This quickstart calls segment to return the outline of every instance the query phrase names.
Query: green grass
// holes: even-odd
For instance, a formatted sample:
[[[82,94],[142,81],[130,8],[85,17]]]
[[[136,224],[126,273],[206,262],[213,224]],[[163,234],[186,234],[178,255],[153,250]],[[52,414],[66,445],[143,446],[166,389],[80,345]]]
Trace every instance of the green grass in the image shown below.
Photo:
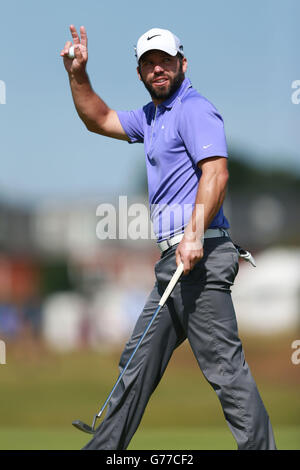
[[[7,365],[0,365],[0,449],[81,449],[90,437],[80,432],[71,426],[73,419],[81,419],[90,423],[94,414],[102,405],[117,378],[120,350],[109,354],[85,351],[62,355],[55,354],[45,351],[26,348],[13,348],[8,344],[7,351]],[[215,393],[204,379],[188,346],[184,344],[173,356],[162,380],[149,403],[141,424],[130,445],[129,449],[235,449],[236,445],[225,422],[220,404]],[[247,358],[274,427],[277,445],[281,449],[300,449],[300,396],[299,392],[300,378],[300,366],[293,365],[290,360],[290,338],[268,341],[255,339],[247,342]]]
[[[205,428],[185,428],[139,429],[132,440],[128,450],[233,450],[237,448],[229,430],[221,427],[207,427]],[[24,429],[20,428],[0,428],[0,450],[80,450],[85,444],[89,440],[89,436],[71,428],[48,429],[44,428],[37,429],[33,428]],[[300,427],[275,427],[276,440],[278,449],[287,450],[300,449]]]

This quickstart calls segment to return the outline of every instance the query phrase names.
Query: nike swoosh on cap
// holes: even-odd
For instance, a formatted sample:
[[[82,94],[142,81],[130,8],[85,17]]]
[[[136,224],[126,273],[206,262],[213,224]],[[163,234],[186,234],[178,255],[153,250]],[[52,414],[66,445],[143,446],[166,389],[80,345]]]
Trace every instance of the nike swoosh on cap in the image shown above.
[[[153,35],[153,36],[147,38],[147,40],[150,40],[155,37],[160,36],[162,35],[158,34],[157,35]]]

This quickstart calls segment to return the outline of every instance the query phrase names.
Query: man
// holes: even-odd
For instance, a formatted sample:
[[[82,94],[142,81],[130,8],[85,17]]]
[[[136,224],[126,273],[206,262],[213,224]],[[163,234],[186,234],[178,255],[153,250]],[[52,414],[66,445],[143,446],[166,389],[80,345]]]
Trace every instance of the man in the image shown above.
[[[159,383],[173,351],[187,338],[203,373],[218,395],[227,422],[240,449],[276,449],[271,424],[244,356],[243,349],[238,334],[236,320],[230,290],[238,270],[238,253],[227,232],[229,225],[222,208],[228,179],[226,143],[222,118],[213,105],[196,91],[186,77],[187,63],[180,40],[169,31],[157,28],[149,30],[139,38],[136,49],[138,75],[153,99],[143,108],[128,112],[111,110],[92,89],[86,70],[88,55],[85,27],[80,28],[81,40],[73,24],[70,28],[75,48],[75,60],[68,58],[68,52],[72,44],[69,40],[61,52],[68,75],[75,106],[80,117],[91,132],[131,142],[143,142],[146,156],[150,207],[154,228],[162,255],[155,267],[156,282],[121,357],[119,366],[122,370],[155,310],[166,286],[180,261],[184,266],[184,274],[153,324],[125,374],[121,384],[112,396],[106,416],[85,449],[126,449],[139,424],[151,394]]]

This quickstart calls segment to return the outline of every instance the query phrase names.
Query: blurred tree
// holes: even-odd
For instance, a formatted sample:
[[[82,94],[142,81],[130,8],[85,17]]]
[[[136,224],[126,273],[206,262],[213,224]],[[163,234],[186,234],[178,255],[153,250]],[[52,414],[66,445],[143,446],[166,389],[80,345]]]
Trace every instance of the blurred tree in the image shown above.
[[[290,171],[277,168],[273,168],[269,167],[261,168],[254,164],[246,163],[246,161],[252,162],[251,156],[247,158],[235,149],[229,152],[228,164],[230,176],[229,185],[229,189],[233,191],[246,190],[251,190],[272,192],[285,191],[300,191],[300,175],[295,174]]]
[[[42,295],[48,295],[54,292],[61,291],[67,291],[72,290],[73,287],[70,278],[66,261],[54,260],[49,260],[41,263],[41,289]]]
[[[266,167],[264,168],[260,167],[254,163],[247,163],[253,161],[250,155],[246,155],[236,149],[229,149],[229,154],[228,165],[230,174],[229,187],[230,191],[235,192],[240,190],[253,192],[254,190],[260,192],[262,191],[267,192],[300,192],[300,174],[295,174],[290,171],[277,168]],[[136,190],[138,194],[144,195],[148,195],[147,182],[147,177],[144,159],[141,159],[142,162],[138,168],[136,174]]]

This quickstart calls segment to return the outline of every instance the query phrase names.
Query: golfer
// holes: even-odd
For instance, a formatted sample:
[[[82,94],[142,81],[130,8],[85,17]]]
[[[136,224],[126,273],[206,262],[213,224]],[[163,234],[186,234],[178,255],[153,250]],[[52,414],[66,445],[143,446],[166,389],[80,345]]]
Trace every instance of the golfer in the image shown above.
[[[73,24],[70,28],[75,48],[75,58],[71,59],[68,55],[72,42],[68,41],[61,53],[69,78],[73,99],[77,112],[89,131],[133,143],[143,143],[146,158],[150,211],[161,257],[155,266],[156,282],[121,356],[119,366],[122,370],[157,307],[165,288],[180,262],[184,264],[184,274],[150,329],[110,401],[106,416],[84,449],[126,449],[139,424],[151,395],[159,382],[175,349],[187,338],[202,371],[218,396],[227,422],[239,449],[276,449],[270,421],[245,358],[238,331],[230,290],[238,271],[238,253],[228,234],[229,225],[222,208],[228,179],[226,142],[222,118],[214,106],[194,89],[186,74],[187,62],[181,41],[168,30],[154,28],[142,35],[136,44],[137,76],[143,82],[151,97],[151,101],[140,109],[129,111],[114,111],[93,91],[86,69],[88,54],[86,29],[81,27],[79,36]]]

